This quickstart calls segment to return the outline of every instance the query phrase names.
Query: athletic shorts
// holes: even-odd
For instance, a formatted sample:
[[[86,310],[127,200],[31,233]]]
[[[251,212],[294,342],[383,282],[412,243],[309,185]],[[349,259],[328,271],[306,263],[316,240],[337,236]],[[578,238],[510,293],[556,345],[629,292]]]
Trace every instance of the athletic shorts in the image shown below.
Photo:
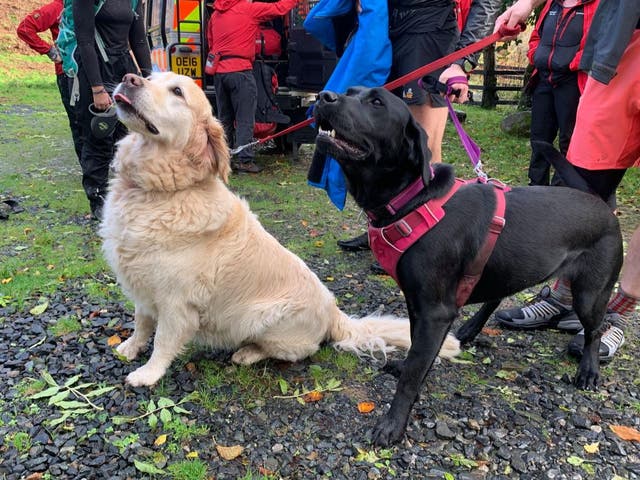
[[[392,40],[392,65],[388,81],[394,80],[440,58],[454,51],[458,37],[457,28],[448,30],[440,30],[424,33],[404,33]],[[446,107],[445,99],[434,87],[427,91],[418,86],[417,79],[394,90],[395,94],[403,99],[409,105],[422,105],[430,102],[433,107]],[[437,80],[445,68],[441,68],[429,75]]]
[[[567,153],[567,157],[573,165],[590,170],[624,169],[640,165],[640,30],[636,30],[618,65],[617,73],[608,85],[598,82],[589,76],[578,107],[575,127]]]

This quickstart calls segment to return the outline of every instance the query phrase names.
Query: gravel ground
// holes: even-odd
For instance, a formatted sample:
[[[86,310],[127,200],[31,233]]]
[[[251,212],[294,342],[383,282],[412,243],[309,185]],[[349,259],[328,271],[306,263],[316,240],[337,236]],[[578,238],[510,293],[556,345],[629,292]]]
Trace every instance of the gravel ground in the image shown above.
[[[565,354],[569,335],[554,331],[525,332],[490,330],[479,336],[459,363],[442,362],[431,370],[419,401],[415,404],[404,441],[390,450],[373,449],[369,440],[371,427],[386,410],[395,390],[395,378],[379,372],[380,363],[363,358],[349,368],[339,365],[326,349],[308,361],[295,364],[267,362],[243,371],[231,365],[229,353],[193,349],[175,362],[163,382],[153,390],[124,387],[123,378],[140,363],[125,364],[115,356],[107,339],[127,336],[132,327],[131,308],[123,303],[90,304],[80,283],[70,283],[50,299],[48,309],[40,315],[0,307],[0,375],[3,387],[0,394],[0,479],[126,479],[151,478],[143,470],[150,465],[169,473],[172,464],[190,458],[191,466],[207,464],[207,476],[182,476],[176,471],[155,478],[330,478],[351,479],[406,478],[640,479],[640,443],[621,439],[610,427],[626,426],[640,431],[640,405],[637,360],[639,349],[636,334],[630,333],[620,355],[602,370],[603,384],[597,393],[577,391],[569,382],[578,364]],[[383,278],[368,274],[369,254],[346,254],[331,259],[313,258],[307,262],[323,279],[333,274],[339,262],[351,262],[354,273],[328,282],[348,312],[360,317],[377,309],[402,315],[406,313],[401,293]],[[59,425],[50,425],[64,411],[42,399],[29,399],[31,382],[45,369],[60,384],[80,374],[79,383],[96,382],[87,392],[106,385],[114,388],[91,399],[99,410],[72,415]],[[164,418],[152,429],[148,417],[120,425],[115,417],[143,415],[150,399],[157,403],[163,397],[179,402],[189,413],[172,412],[182,426],[194,428],[192,435],[179,435],[180,429],[164,427]],[[313,388],[313,372],[323,374],[321,385],[328,386],[328,379],[341,381],[338,391],[327,391],[319,401],[307,402],[281,398],[280,384]],[[50,326],[62,316],[80,319],[80,330],[57,337]],[[208,392],[218,400],[214,408],[201,399],[190,401],[192,392]],[[359,413],[357,405],[366,400],[376,405],[371,413]],[[232,460],[222,447],[242,446],[242,453]],[[216,385],[207,373],[216,367],[222,378]],[[29,442],[18,442],[28,434]]]

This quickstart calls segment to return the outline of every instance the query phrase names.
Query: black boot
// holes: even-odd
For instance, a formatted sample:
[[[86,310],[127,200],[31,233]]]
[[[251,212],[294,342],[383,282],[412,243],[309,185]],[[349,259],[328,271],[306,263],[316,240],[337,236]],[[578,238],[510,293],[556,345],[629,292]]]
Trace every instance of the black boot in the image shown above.
[[[370,266],[370,270],[374,273],[378,275],[389,275],[386,271],[380,264],[378,261],[374,261]]]
[[[368,241],[368,234],[364,233],[354,238],[347,240],[338,240],[337,245],[342,249],[346,251],[358,251],[371,250]]]

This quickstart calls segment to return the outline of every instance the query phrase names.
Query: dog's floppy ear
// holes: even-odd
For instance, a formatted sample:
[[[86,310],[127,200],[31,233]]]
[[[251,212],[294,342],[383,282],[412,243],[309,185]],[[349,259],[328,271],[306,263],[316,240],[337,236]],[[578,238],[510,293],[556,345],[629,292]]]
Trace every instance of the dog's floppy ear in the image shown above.
[[[421,168],[422,175],[424,184],[427,186],[431,179],[432,173],[430,164],[431,158],[431,153],[428,147],[428,137],[425,131],[415,119],[412,114],[405,128],[405,134],[410,146],[410,153],[409,151],[411,161]]]
[[[197,168],[203,172],[210,172],[215,175],[219,175],[224,182],[228,184],[228,177],[231,170],[230,165],[230,155],[222,125],[211,113],[202,118],[198,122],[198,126],[188,144],[188,148],[185,152]]]
[[[230,162],[230,154],[223,127],[219,121],[211,115],[208,120],[206,129],[207,135],[207,149],[206,154],[210,159],[214,172],[218,174],[225,183],[228,183],[228,178],[231,171]]]

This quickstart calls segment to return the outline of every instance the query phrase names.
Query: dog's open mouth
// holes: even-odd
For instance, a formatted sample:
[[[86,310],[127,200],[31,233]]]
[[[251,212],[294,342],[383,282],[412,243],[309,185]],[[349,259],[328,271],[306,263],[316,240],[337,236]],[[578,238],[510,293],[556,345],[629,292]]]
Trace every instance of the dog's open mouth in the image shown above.
[[[155,125],[151,122],[137,109],[135,107],[132,102],[127,96],[119,92],[114,95],[114,100],[117,106],[123,111],[130,114],[136,116],[139,120],[143,122],[146,128],[150,133],[154,135],[158,135],[159,131]]]
[[[319,126],[318,135],[316,139],[316,144],[327,151],[331,155],[336,157],[340,156],[354,159],[358,159],[367,155],[367,148],[356,144],[352,141],[346,138],[334,129],[332,125],[324,120],[319,122]]]

